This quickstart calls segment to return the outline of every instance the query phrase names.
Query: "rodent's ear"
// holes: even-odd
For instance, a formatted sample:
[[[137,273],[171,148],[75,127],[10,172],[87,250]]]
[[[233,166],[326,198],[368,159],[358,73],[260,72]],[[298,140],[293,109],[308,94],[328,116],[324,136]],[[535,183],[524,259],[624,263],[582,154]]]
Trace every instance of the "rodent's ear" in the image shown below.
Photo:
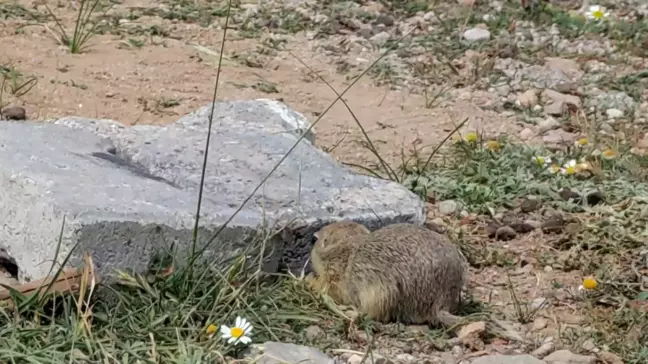
[[[319,232],[315,232],[313,236],[316,238],[314,239],[318,239],[319,237]]]

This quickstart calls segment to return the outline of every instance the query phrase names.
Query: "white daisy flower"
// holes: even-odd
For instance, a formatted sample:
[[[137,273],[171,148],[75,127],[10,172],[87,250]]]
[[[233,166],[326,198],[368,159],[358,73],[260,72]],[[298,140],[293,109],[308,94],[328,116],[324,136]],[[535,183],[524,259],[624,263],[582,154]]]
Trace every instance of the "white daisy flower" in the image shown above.
[[[251,339],[252,326],[246,319],[236,316],[235,324],[232,328],[222,325],[220,330],[222,335],[222,338],[227,340],[227,343],[237,345],[235,344],[241,343],[246,345],[250,343]]]
[[[592,7],[591,5],[585,15],[588,19],[600,21],[608,17],[610,15],[609,14],[604,7],[597,5],[593,5]]]
[[[576,160],[570,160],[560,170],[562,174],[572,175],[576,173],[577,171],[577,164]]]

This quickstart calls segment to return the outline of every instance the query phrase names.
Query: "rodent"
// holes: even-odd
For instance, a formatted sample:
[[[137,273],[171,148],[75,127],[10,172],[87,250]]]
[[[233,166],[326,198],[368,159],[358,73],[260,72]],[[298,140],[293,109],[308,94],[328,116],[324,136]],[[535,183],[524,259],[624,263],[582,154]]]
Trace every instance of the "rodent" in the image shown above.
[[[355,306],[358,311],[377,321],[385,323],[396,321],[408,324],[424,324],[450,326],[456,325],[462,318],[453,314],[461,304],[461,291],[466,280],[466,265],[460,251],[446,236],[418,225],[403,223],[392,224],[372,232],[359,223],[343,221],[330,224],[319,230],[315,235],[317,239],[311,251],[311,262],[315,276],[312,282],[313,288],[327,294],[339,304]]]

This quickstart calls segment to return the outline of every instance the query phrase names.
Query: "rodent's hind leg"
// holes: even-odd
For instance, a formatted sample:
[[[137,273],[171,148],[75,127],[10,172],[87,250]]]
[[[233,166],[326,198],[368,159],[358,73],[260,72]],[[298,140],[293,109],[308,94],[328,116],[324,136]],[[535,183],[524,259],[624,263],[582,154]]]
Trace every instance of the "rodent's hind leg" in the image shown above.
[[[383,285],[377,284],[369,284],[358,289],[357,296],[357,307],[359,311],[365,314],[370,318],[376,321],[385,323],[390,321],[392,318],[392,296],[388,290]]]

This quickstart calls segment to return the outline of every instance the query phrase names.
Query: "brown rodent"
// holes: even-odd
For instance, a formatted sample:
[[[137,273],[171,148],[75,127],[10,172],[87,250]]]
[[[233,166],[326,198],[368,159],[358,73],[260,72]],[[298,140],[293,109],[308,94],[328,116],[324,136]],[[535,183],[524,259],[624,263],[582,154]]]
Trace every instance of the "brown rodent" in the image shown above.
[[[376,321],[385,322],[397,321],[407,324],[426,324],[452,326],[462,319],[452,314],[461,305],[461,291],[466,279],[466,269],[460,251],[445,236],[417,225],[400,223],[387,226],[373,232],[358,223],[345,221],[327,225],[316,233],[317,240],[311,252],[311,261],[315,276],[313,286],[327,294],[340,304],[353,306]]]

